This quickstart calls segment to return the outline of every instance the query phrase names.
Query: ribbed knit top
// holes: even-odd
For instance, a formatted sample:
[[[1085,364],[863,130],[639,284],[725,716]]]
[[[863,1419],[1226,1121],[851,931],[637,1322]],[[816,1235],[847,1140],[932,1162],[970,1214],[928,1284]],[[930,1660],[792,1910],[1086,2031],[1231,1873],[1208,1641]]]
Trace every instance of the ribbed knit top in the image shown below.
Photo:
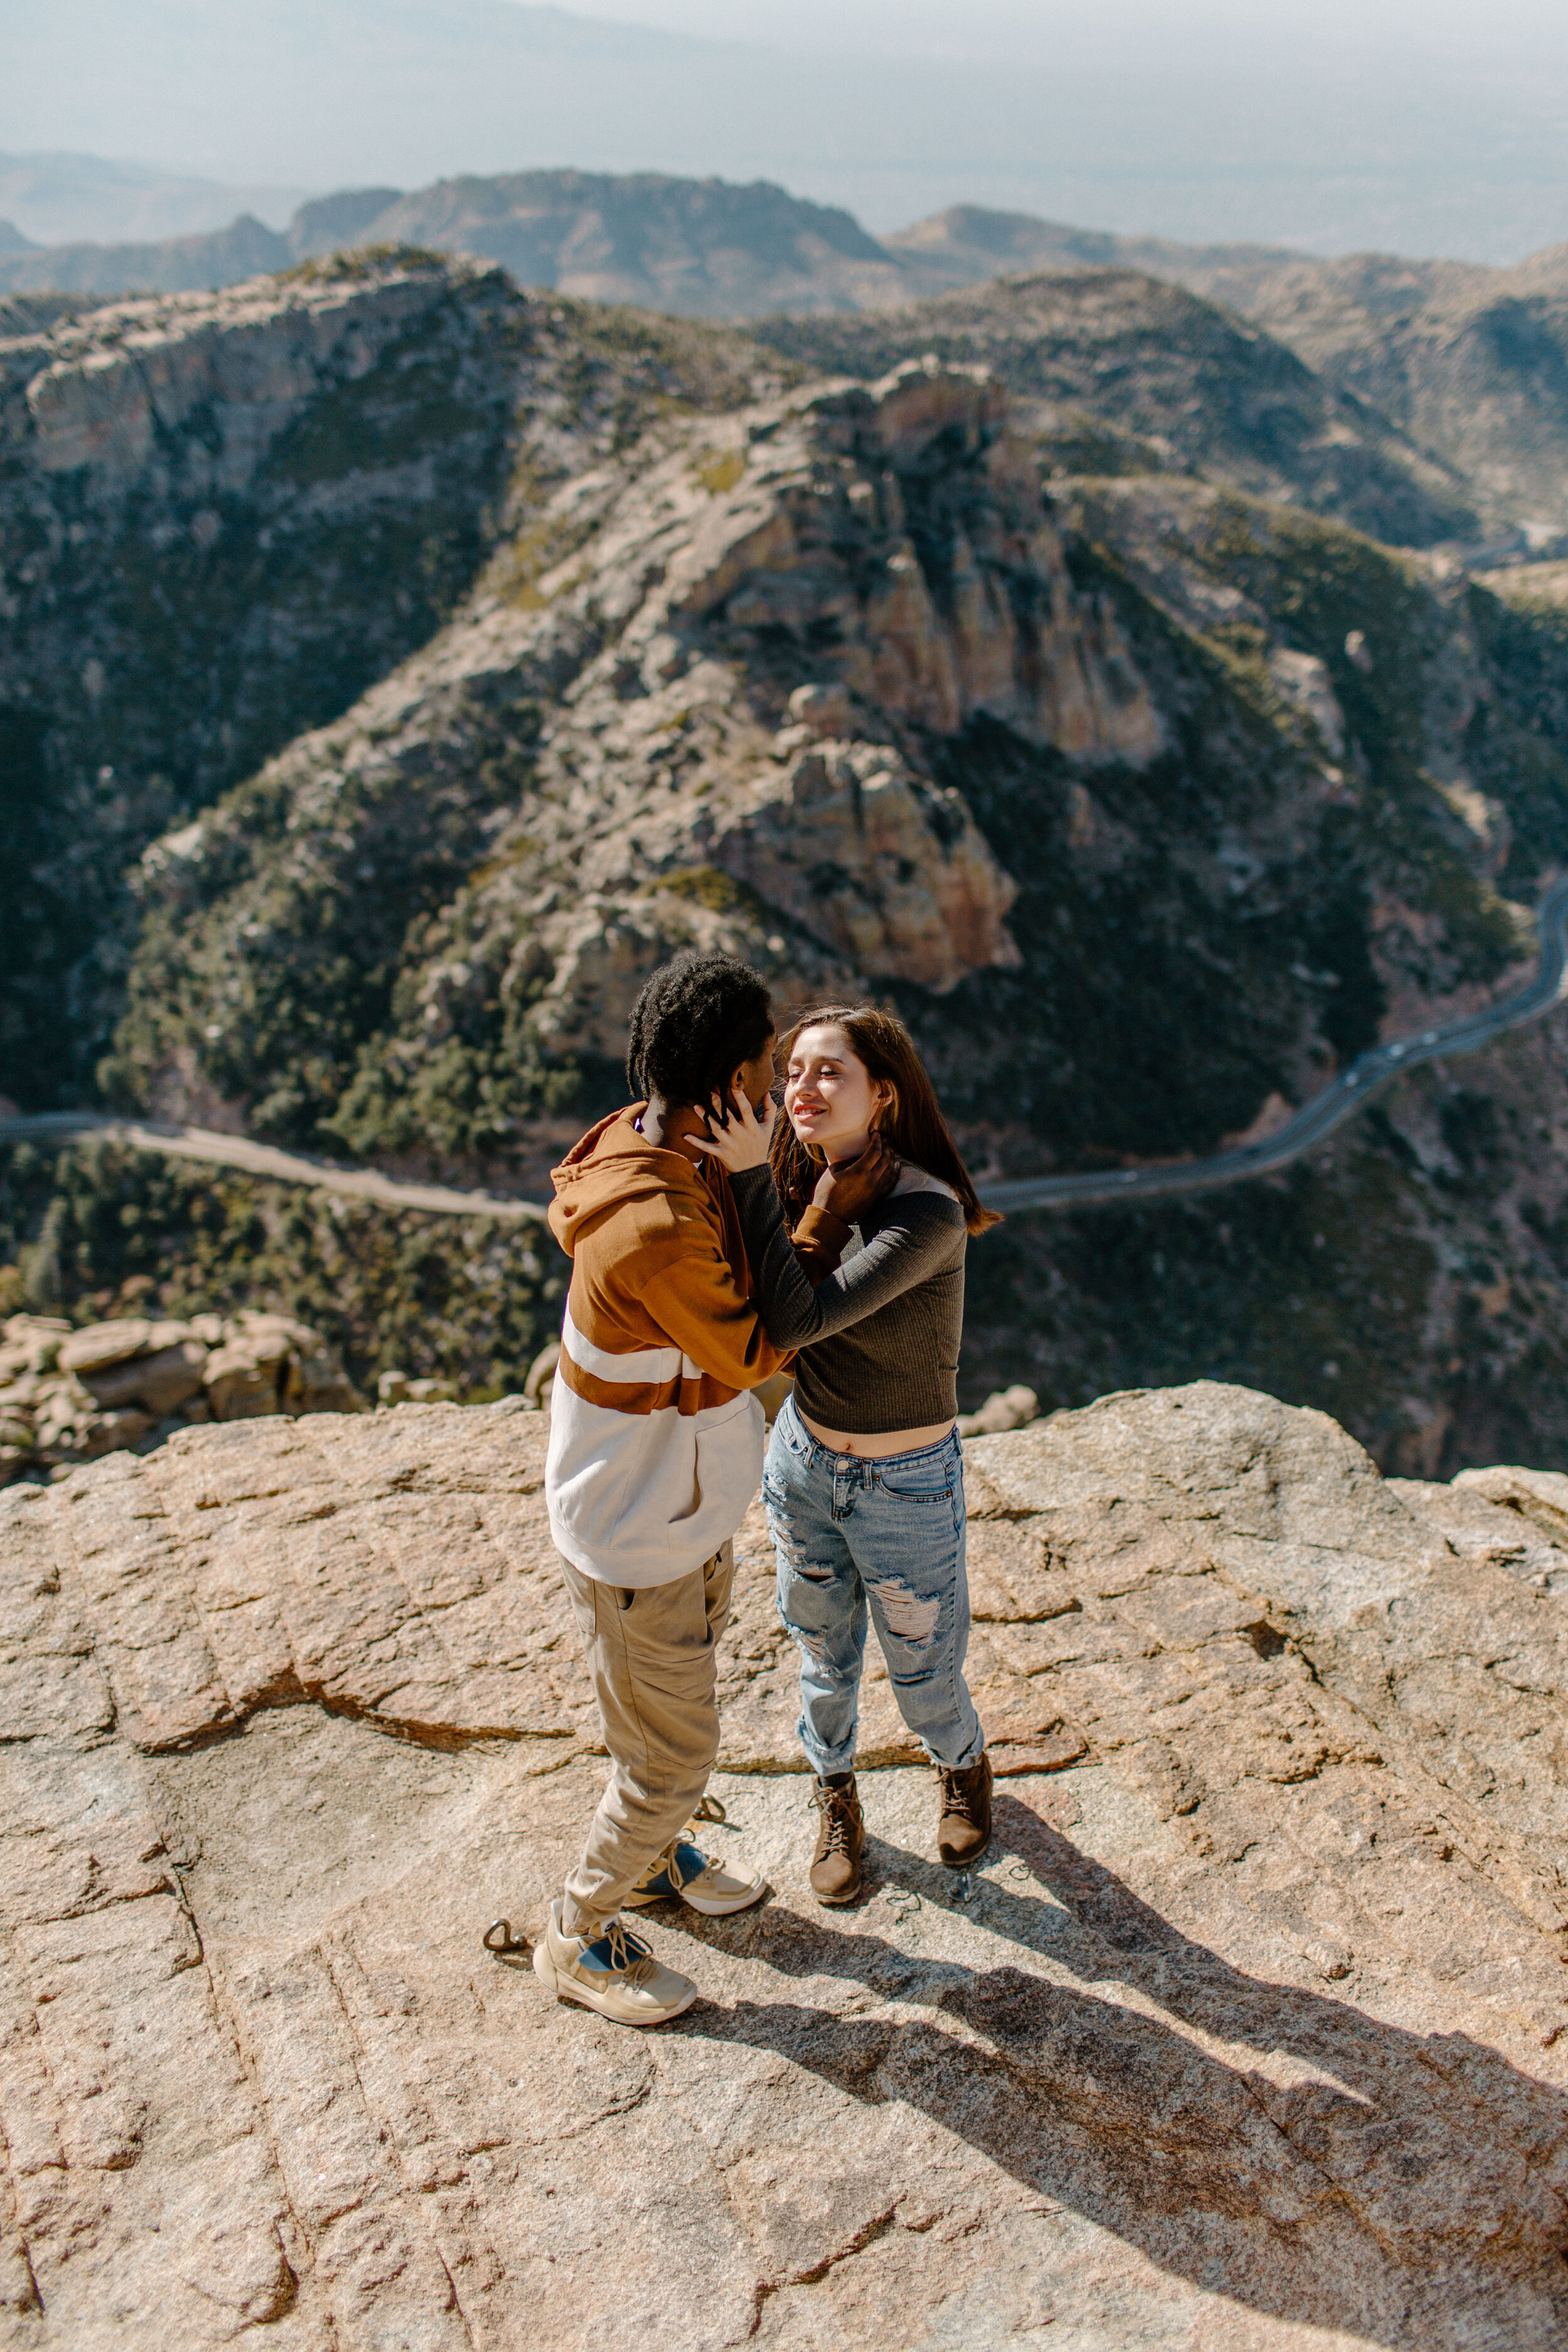
[[[731,1187],[768,1337],[777,1348],[801,1349],[795,1369],[796,1402],[809,1418],[827,1429],[865,1436],[930,1426],[955,1415],[967,1234],[962,1205],[950,1187],[920,1169],[906,1166],[894,1191],[865,1213],[858,1232],[811,1207],[805,1212],[795,1240],[834,1268],[816,1282],[792,1243],[769,1168],[731,1175]]]

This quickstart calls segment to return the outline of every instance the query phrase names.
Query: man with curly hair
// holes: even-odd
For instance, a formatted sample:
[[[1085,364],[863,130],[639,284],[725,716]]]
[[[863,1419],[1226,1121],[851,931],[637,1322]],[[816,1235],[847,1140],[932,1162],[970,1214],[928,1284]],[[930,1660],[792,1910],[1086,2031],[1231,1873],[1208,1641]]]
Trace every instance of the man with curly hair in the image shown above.
[[[768,1891],[758,1873],[710,1861],[689,1832],[718,1750],[715,1647],[727,1622],[733,1573],[732,1537],[761,1481],[765,1418],[753,1391],[790,1360],[767,1339],[726,1172],[694,1145],[738,1094],[760,1106],[773,1080],[774,1023],[766,983],[744,963],[721,954],[686,955],[661,968],[645,984],[632,1017],[626,1069],[635,1103],[593,1128],[554,1171],[551,1226],[573,1266],[552,1401],[545,1487],[552,1533],[585,1648],[613,1769],[581,1853],[534,1948],[535,1971],[560,1997],[630,2025],[657,2025],[689,2007],[697,1987],[660,1963],[620,1913],[671,1896],[710,1916],[747,1908]],[[836,1208],[851,1223],[861,1204],[867,1172],[836,1176]],[[878,1167],[863,1194],[868,1203],[886,1180]]]

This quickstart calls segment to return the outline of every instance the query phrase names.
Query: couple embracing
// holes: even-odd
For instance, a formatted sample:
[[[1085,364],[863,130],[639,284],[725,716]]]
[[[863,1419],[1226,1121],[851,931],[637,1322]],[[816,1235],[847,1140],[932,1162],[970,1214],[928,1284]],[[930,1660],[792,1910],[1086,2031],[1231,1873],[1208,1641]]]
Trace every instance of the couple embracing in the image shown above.
[[[581,1853],[534,1948],[535,1970],[558,1995],[630,2025],[657,2025],[689,2007],[697,1987],[659,1962],[622,1914],[674,1896],[709,1916],[743,1910],[768,1893],[761,1875],[705,1855],[692,1822],[719,1748],[715,1649],[730,1613],[734,1534],[761,1479],[778,1568],[778,1607],[800,1653],[802,1738],[821,1816],[810,1882],[820,1902],[847,1904],[859,1894],[866,1831],[854,1771],[859,1684],[869,1617],[903,1717],[938,1769],[940,1857],[955,1867],[976,1858],[989,1839],[991,1767],[963,1670],[969,1630],[962,1460],[954,1420],[966,1238],[997,1220],[981,1207],[910,1038],[896,1017],[870,1007],[820,1007],[784,1038],[784,1116],[771,1099],[779,1045],[766,984],[730,957],[691,955],[661,968],[645,986],[632,1018],[626,1070],[636,1102],[591,1130],[555,1173],[551,1224],[573,1265],[552,1408],[545,1487],[552,1532],[586,1654],[613,1769]],[[767,1441],[758,1388],[792,1362],[795,1385]]]

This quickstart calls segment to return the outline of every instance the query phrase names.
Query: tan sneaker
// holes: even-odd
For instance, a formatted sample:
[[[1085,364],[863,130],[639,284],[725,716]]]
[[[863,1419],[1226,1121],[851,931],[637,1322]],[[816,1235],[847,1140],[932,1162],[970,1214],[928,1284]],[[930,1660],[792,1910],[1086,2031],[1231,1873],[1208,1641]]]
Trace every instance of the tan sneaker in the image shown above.
[[[819,1902],[829,1906],[846,1905],[856,1900],[861,1889],[866,1832],[855,1777],[851,1773],[841,1787],[818,1780],[811,1800],[820,1811],[820,1826],[808,1881]]]
[[[973,1767],[961,1770],[938,1766],[942,1796],[938,1832],[938,1853],[943,1864],[960,1869],[974,1862],[989,1843],[992,1828],[991,1804],[993,1770],[988,1753],[984,1753]]]
[[[648,1946],[618,1918],[611,1921],[600,1937],[590,1941],[563,1934],[561,1925],[561,1900],[552,1902],[543,1934],[533,1948],[534,1972],[560,2000],[577,2003],[621,2023],[640,2027],[658,2025],[683,2013],[697,1998],[697,1987],[689,1979],[658,1964]]]
[[[675,1896],[703,1916],[719,1916],[739,1912],[761,1901],[769,1890],[762,1874],[745,1869],[731,1870],[707,1856],[689,1837],[690,1825],[658,1855],[624,1901],[630,1907],[641,1907]]]

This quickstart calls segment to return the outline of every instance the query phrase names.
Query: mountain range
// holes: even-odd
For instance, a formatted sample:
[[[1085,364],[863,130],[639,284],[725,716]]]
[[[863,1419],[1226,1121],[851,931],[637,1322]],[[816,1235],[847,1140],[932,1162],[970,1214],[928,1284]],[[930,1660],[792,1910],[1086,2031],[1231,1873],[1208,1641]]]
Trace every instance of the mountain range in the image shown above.
[[[1196,241],[1247,237],[1333,252],[1373,247],[1507,260],[1563,235],[1556,95],[1568,60],[1558,15],[1531,0],[1484,12],[1351,5],[1239,9],[1226,1],[1100,0],[1093,9],[1011,5],[1014,35],[999,44],[981,38],[983,8],[714,8],[671,30],[678,0],[635,0],[643,22],[515,0],[58,0],[28,10],[15,0],[5,15],[0,144],[167,159],[182,173],[258,183],[417,187],[451,173],[574,163],[591,172],[774,180],[854,212],[879,233],[959,201]]]
[[[781,1006],[828,989],[897,1002],[921,1039],[974,1164],[993,1178],[1201,1153],[1275,1121],[1377,1036],[1407,1034],[1512,985],[1531,948],[1531,903],[1568,860],[1568,627],[1556,562],[1480,569],[1454,551],[1506,502],[1232,310],[1095,256],[896,307],[723,325],[523,288],[498,266],[395,246],[307,260],[236,289],[109,301],[13,294],[0,338],[0,786],[7,828],[0,1089],[28,1109],[99,1100],[467,1183],[537,1194],[552,1156],[617,1092],[625,1013],[649,963],[687,941],[727,945],[769,973]],[[1454,1068],[1417,1073],[1284,1178],[1160,1208],[1015,1218],[974,1254],[965,1348],[965,1395],[1023,1378],[1052,1403],[1207,1370],[1327,1407],[1397,1466],[1558,1453],[1567,1446],[1567,1082],[1552,1022]],[[421,1219],[89,1145],[54,1156],[26,1144],[0,1161],[0,1288],[39,1306],[268,1299],[327,1328],[362,1381],[409,1356],[469,1391],[512,1385],[557,1310],[557,1279],[525,1232]]]
[[[1328,470],[1370,465],[1381,481],[1392,465],[1419,488],[1400,511],[1373,492],[1358,518],[1381,536],[1415,544],[1497,541],[1540,552],[1568,526],[1568,246],[1547,249],[1513,268],[1373,255],[1325,261],[1281,247],[1193,246],[1082,230],[1024,215],[961,205],[879,240],[842,209],[808,203],[770,184],[542,171],[443,181],[411,194],[376,186],[305,203],[281,232],[244,215],[225,230],[134,247],[83,246],[0,253],[0,287],[101,297],[136,288],[170,292],[216,287],[323,256],[346,245],[399,245],[498,261],[521,284],[700,319],[845,318],[897,311],[1007,276],[1068,273],[1087,282],[1051,298],[1065,316],[1095,302],[1088,279],[1112,286],[1122,347],[1135,314],[1140,349],[1185,352],[1207,337],[1231,393],[1276,414],[1285,441],[1301,438],[1293,406],[1328,403],[1316,430]],[[1194,382],[1182,394],[1145,382],[1141,360],[1121,379],[1144,385],[1138,400],[1121,399],[1107,381],[1106,321],[1088,319],[1079,341],[1093,359],[1097,408],[1174,447],[1221,425]],[[912,331],[903,320],[888,336],[865,326],[817,331],[799,340],[816,364],[858,365],[854,353],[889,350]],[[962,299],[931,316],[939,337],[968,333]],[[1173,309],[1147,281],[1179,287],[1201,302]],[[1068,364],[1060,396],[1078,397]]]

